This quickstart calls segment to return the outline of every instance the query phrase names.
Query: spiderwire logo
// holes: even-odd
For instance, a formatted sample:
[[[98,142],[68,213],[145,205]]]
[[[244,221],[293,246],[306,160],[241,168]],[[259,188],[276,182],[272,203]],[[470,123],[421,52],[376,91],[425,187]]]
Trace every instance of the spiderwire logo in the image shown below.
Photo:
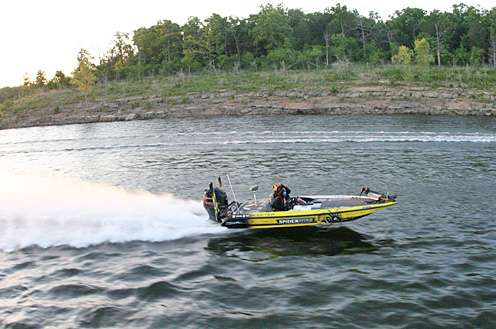
[[[294,219],[282,219],[278,220],[278,224],[298,224],[313,223],[315,219],[311,218],[296,218]]]

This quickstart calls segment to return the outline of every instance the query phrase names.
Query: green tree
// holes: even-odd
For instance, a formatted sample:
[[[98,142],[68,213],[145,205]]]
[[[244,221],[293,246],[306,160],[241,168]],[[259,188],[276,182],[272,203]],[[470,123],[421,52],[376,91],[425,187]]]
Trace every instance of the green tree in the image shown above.
[[[486,22],[487,12],[472,6],[468,6],[464,4],[453,5],[453,8],[451,16],[454,23],[454,31],[450,41],[450,47],[455,55],[453,60],[459,64],[470,64],[470,53],[472,48],[475,47],[480,48],[482,52],[481,57],[485,58],[489,44],[491,22]]]
[[[495,67],[496,69],[496,27],[491,27],[490,32],[490,46],[489,50],[491,55],[490,56],[490,61],[492,64],[494,69]]]
[[[238,18],[228,17],[227,20],[227,31],[231,38],[230,38],[233,42],[233,47],[231,46],[235,52],[236,56],[236,65],[235,63],[236,70],[238,69],[240,65],[241,55],[241,32],[242,30],[240,25],[240,21]],[[229,52],[232,53],[232,51]]]
[[[331,48],[331,52],[337,61],[352,61],[355,54],[359,54],[359,50],[358,42],[355,38],[347,37],[340,33],[331,36],[331,42],[330,40]]]
[[[257,69],[257,62],[255,57],[253,54],[253,53],[247,51],[242,54],[240,60],[241,64],[244,68],[253,69]]]
[[[430,53],[430,47],[428,41],[424,38],[420,38],[422,39],[417,39],[415,42],[415,51],[414,49],[415,57],[415,61],[417,65],[426,66],[428,66],[432,61],[432,57]]]
[[[472,47],[470,52],[469,59],[470,65],[475,66],[479,66],[481,63],[482,53],[482,49],[481,49],[477,47]]]
[[[44,71],[42,70],[38,70],[36,76],[34,84],[37,88],[41,88],[46,86],[47,82],[46,75]]]
[[[62,71],[59,70],[55,72],[54,76],[47,84],[48,87],[54,89],[58,89],[69,86],[71,83],[70,77],[66,76]]]
[[[489,11],[487,13],[486,17],[485,17],[489,31],[489,46],[488,50],[489,56],[489,63],[492,63],[493,67],[496,68],[496,6]]]
[[[208,54],[208,60],[209,69],[215,69],[220,63],[220,56],[229,54],[229,46],[232,36],[230,29],[229,23],[227,19],[217,14],[212,14],[206,21],[203,32],[204,43]]]
[[[183,53],[182,64],[189,72],[200,69],[206,62],[207,57],[208,57],[206,44],[204,44],[205,38],[203,38],[204,25],[203,24],[198,17],[190,17],[185,25],[181,27],[183,38]]]
[[[311,68],[309,67],[313,66],[316,68],[318,68],[324,53],[324,49],[323,46],[318,45],[320,46],[314,46],[308,47],[303,50],[299,52],[297,61],[300,67],[305,68]]]
[[[114,79],[115,78],[120,79],[120,73],[126,69],[134,55],[134,50],[131,39],[128,33],[117,32],[114,37],[113,45],[100,62],[99,69],[104,74],[106,78]]]
[[[310,38],[310,30],[307,17],[304,12],[298,9],[289,9],[287,13],[288,17],[288,21],[290,26],[292,30],[293,38],[293,45],[296,50],[301,50],[307,45]]]
[[[296,51],[290,48],[278,48],[270,50],[266,58],[269,64],[272,64],[275,68],[279,68],[285,70],[292,67],[296,63],[297,59],[297,55]]]
[[[191,69],[194,63],[193,51],[191,49],[187,48],[183,49],[183,57],[181,60],[182,65],[187,68],[189,74],[190,72],[191,74]]]
[[[390,19],[389,24],[391,28],[392,34],[392,38],[394,38],[394,41],[400,44],[410,46],[414,46],[414,42],[420,32],[420,27],[424,20],[426,14],[425,10],[418,8],[412,8],[408,7],[400,11],[396,11],[394,16]]]
[[[425,18],[421,28],[423,32],[427,33],[428,35],[432,36],[435,41],[436,51],[436,62],[438,66],[442,66],[443,58],[442,54],[446,52],[448,47],[446,44],[452,34],[454,29],[453,18],[450,13],[442,12],[435,10],[425,17]]]
[[[320,12],[306,13],[299,9],[289,9],[281,5],[264,4],[257,13],[243,19],[215,14],[202,21],[196,17],[191,17],[186,24],[181,26],[169,20],[159,21],[154,25],[137,29],[131,39],[127,33],[117,33],[111,47],[101,60],[97,68],[97,77],[101,79],[131,78],[160,73],[170,74],[183,70],[188,72],[209,69],[237,70],[241,68],[254,69],[264,66],[283,68],[305,68],[318,67],[322,61],[327,65],[334,60],[373,63],[384,63],[390,59],[396,63],[416,63],[420,65],[427,65],[434,62],[439,66],[448,64],[459,65],[492,64],[496,69],[496,8],[488,9],[460,4],[454,5],[450,11],[433,10],[429,13],[419,8],[403,8],[387,19],[381,19],[375,11],[365,15],[338,3]],[[49,88],[65,83],[50,80]],[[417,44],[419,39],[426,42]],[[33,86],[38,85],[35,78]]]
[[[291,46],[291,41],[292,31],[286,11],[287,10],[280,5],[275,7],[270,4],[261,7],[261,11],[253,17],[254,25],[252,32],[255,41],[261,54],[265,54],[274,49],[279,48],[286,48]]]
[[[72,74],[72,82],[79,90],[83,94],[85,98],[85,102],[87,105],[87,97],[91,90],[96,80],[96,67],[92,62],[93,58],[89,52],[85,49],[81,49],[78,54],[77,59],[78,64]]]
[[[378,64],[380,63],[384,56],[382,50],[373,43],[371,43],[366,45],[366,62],[372,64]]]
[[[138,62],[141,64],[146,64],[150,65],[155,73],[161,72],[166,73],[170,73],[179,68],[181,59],[183,54],[183,40],[181,28],[179,25],[168,20],[164,20],[157,23],[149,28],[141,28],[135,31],[133,37],[133,41],[137,49]]]
[[[329,64],[330,46],[330,38],[331,34],[329,30],[329,24],[331,20],[331,16],[328,12],[321,13],[317,12],[315,13],[311,13],[306,15],[307,19],[309,32],[310,34],[308,39],[306,40],[306,44],[313,45],[325,45],[325,64],[328,65]]]
[[[476,47],[482,50],[487,47],[487,42],[489,34],[488,26],[484,24],[484,20],[483,18],[484,12],[478,8],[471,6],[467,8],[466,17],[466,24],[468,28],[466,33],[465,46],[469,49]]]
[[[331,34],[340,34],[343,36],[350,36],[351,33],[356,30],[358,17],[358,13],[349,11],[346,6],[342,6],[342,5],[338,3],[333,7],[326,9],[325,11],[330,17],[330,21],[327,28]]]
[[[28,89],[32,87],[33,85],[33,83],[30,78],[28,74],[26,72],[23,76],[23,86]]]
[[[412,50],[407,47],[403,45],[399,47],[398,51],[391,59],[393,64],[399,64],[408,65],[412,63]]]
[[[469,55],[467,51],[464,47],[457,47],[459,48],[455,49],[453,57],[453,64],[456,65],[464,65],[469,63]]]

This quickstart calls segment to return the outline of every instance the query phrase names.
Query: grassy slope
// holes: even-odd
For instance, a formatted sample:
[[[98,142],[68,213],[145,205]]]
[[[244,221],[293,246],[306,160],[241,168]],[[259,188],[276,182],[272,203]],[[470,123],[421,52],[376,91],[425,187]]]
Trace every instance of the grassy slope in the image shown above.
[[[89,101],[102,100],[111,101],[119,98],[133,96],[180,96],[195,92],[213,92],[223,90],[240,93],[297,89],[339,91],[355,85],[419,86],[435,88],[441,87],[452,88],[464,88],[474,90],[482,90],[496,95],[496,70],[488,68],[452,67],[437,67],[395,66],[391,65],[377,66],[350,65],[348,66],[336,66],[326,69],[307,71],[277,71],[204,73],[189,75],[162,76],[150,77],[138,80],[114,81],[96,86],[88,97]],[[79,103],[85,98],[75,89],[47,90],[39,89],[27,89],[19,87],[0,89],[0,117],[3,113],[14,112],[21,113],[27,109],[32,109],[63,106]]]

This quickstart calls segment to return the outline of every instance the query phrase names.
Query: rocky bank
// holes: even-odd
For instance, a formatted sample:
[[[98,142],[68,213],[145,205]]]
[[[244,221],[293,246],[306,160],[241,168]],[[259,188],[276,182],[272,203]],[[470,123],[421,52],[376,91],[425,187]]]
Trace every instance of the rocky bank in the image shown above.
[[[377,86],[354,86],[341,90],[331,91],[313,90],[263,91],[241,94],[223,90],[215,93],[191,93],[183,96],[165,97],[160,95],[141,97],[127,97],[111,100],[100,100],[63,106],[31,109],[16,113],[5,113],[0,119],[0,129],[35,126],[83,123],[140,120],[162,118],[194,118],[220,116],[271,115],[311,115],[320,114],[339,115],[356,114],[360,115],[375,114],[385,114],[389,115],[402,114],[496,116],[496,94],[484,91],[473,91],[455,88],[443,88],[437,89],[417,87]]]

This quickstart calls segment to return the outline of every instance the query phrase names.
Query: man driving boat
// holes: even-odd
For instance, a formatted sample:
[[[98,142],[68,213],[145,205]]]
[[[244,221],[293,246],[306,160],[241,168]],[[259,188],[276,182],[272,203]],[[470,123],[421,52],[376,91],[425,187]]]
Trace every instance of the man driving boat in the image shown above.
[[[289,203],[290,197],[289,195],[291,191],[289,188],[281,183],[275,183],[272,187],[271,206],[274,211],[282,211],[289,210]]]

